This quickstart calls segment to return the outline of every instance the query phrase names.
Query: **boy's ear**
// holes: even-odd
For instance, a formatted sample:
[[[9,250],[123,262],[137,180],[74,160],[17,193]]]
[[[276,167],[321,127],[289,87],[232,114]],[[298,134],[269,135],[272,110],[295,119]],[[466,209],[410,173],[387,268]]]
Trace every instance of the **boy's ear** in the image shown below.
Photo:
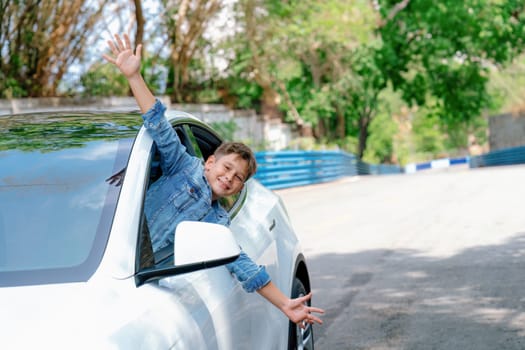
[[[205,170],[207,170],[215,163],[216,159],[215,155],[210,155],[205,162]]]

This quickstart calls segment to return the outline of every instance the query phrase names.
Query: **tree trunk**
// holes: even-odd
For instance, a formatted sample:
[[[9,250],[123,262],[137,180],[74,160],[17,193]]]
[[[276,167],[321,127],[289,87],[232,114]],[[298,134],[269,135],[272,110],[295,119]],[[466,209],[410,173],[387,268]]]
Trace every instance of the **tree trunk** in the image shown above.
[[[271,88],[265,88],[263,92],[262,98],[261,113],[265,120],[277,119],[281,119],[281,114],[279,110],[279,95],[276,91]]]
[[[296,108],[288,92],[284,83],[280,81],[277,83],[287,105],[294,120],[296,126],[299,131],[299,135],[302,137],[309,137],[313,136],[313,133],[311,125],[303,120]]]
[[[314,134],[315,138],[320,139],[326,136],[327,132],[327,128],[325,124],[325,119],[321,118],[320,118],[315,129],[315,133]]]
[[[170,32],[169,37],[172,45],[171,62],[173,69],[173,93],[175,101],[180,102],[184,102],[185,97],[184,88],[188,83],[190,78],[189,66],[193,58],[198,47],[197,41],[201,38],[204,31],[209,21],[221,8],[221,2],[217,0],[199,0],[192,3],[188,0],[182,0],[178,7],[178,11],[169,17],[166,24]]]
[[[368,132],[368,127],[370,123],[370,114],[366,112],[365,111],[359,120],[359,124],[358,155],[358,159],[362,159],[364,152],[366,148],[367,139],[369,135]]]
[[[344,113],[343,113],[337,105],[336,110],[337,120],[336,131],[336,137],[342,140],[345,138],[346,134],[346,121]]]
[[[258,35],[257,34],[259,29],[255,15],[255,1],[246,1],[244,4],[244,9],[246,25],[246,35],[248,39],[252,60],[254,79],[263,90],[263,94],[261,102],[261,112],[264,119],[282,119],[282,114],[278,108],[280,97],[278,93],[272,86],[272,78],[267,71],[264,62],[266,57],[262,57],[259,53]]]
[[[143,39],[144,31],[145,21],[143,13],[142,2],[141,0],[134,0],[135,6],[135,10],[136,24],[135,43],[138,44],[143,43]],[[144,51],[144,47],[143,50],[141,51]]]
[[[135,6],[135,14],[137,26],[136,25],[135,42],[136,44],[144,42],[143,41],[143,37],[145,21],[143,14],[142,4],[141,0],[134,0]]]

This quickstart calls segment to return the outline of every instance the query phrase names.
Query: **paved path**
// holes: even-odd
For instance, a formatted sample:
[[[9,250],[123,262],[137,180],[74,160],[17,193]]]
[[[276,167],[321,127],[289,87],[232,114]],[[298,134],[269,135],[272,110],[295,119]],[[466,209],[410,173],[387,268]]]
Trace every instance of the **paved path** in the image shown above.
[[[466,169],[424,172],[408,175],[371,176],[348,178],[332,183],[277,191],[286,204],[293,223],[301,238],[313,281],[314,305],[326,308],[325,325],[316,328],[316,349],[443,349],[482,350],[525,349],[525,166]]]

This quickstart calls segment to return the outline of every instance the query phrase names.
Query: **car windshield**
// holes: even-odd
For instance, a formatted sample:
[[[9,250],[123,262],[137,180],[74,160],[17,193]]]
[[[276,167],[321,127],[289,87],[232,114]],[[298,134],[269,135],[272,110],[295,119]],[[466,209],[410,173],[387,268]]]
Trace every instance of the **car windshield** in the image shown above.
[[[55,116],[54,120],[42,122],[42,117],[16,121],[0,118],[0,213],[0,285],[13,285],[83,281],[89,278],[100,262],[107,241],[120,188],[118,178],[107,179],[126,166],[132,144],[138,129],[136,123],[129,124],[129,118],[124,118],[126,123],[116,122],[118,116],[111,116],[111,122],[104,122],[100,116],[87,118]]]

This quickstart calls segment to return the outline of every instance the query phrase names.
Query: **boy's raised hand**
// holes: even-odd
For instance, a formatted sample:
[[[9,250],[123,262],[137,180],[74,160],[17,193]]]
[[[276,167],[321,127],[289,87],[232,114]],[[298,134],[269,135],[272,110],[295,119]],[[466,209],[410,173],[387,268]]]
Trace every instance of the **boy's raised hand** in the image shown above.
[[[115,44],[112,40],[108,40],[108,45],[114,56],[114,57],[104,54],[103,57],[109,62],[117,66],[122,73],[128,78],[140,72],[141,51],[142,47],[140,43],[137,47],[134,55],[128,34],[124,34],[124,43],[118,34],[115,34]]]
[[[129,36],[125,34],[123,36],[124,42],[117,33],[115,35],[115,43],[111,40],[108,41],[108,45],[114,56],[103,54],[103,57],[109,62],[118,67],[118,68],[127,79],[134,96],[142,113],[145,113],[155,104],[156,100],[153,94],[149,89],[140,73],[141,54],[142,44],[138,44],[134,54],[130,41]]]

